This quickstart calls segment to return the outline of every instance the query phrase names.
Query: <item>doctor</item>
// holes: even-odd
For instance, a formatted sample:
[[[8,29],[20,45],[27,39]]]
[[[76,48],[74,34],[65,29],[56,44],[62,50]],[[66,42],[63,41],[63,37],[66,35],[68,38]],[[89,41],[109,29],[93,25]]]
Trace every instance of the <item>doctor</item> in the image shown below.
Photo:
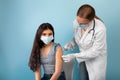
[[[106,35],[106,28],[103,22],[95,15],[95,11],[93,7],[87,4],[84,4],[79,8],[77,12],[77,16],[73,23],[74,32],[74,36],[72,40],[64,46],[64,48],[65,50],[74,49],[75,45],[78,45],[80,52],[78,53],[69,54],[65,55],[62,56],[64,61],[64,62],[68,62],[76,58],[79,63],[80,67],[81,75],[81,80],[105,80],[106,78],[106,73],[107,57],[107,52]]]

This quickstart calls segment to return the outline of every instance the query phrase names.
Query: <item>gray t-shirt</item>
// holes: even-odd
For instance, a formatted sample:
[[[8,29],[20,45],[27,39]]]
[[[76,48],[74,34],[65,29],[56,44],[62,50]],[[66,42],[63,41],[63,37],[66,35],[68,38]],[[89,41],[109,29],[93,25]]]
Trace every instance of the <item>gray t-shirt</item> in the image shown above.
[[[43,67],[45,74],[53,74],[55,71],[55,62],[56,60],[55,59],[56,51],[58,47],[61,47],[61,45],[56,43],[54,43],[51,48],[47,56],[43,57],[41,55],[41,63],[43,66]]]

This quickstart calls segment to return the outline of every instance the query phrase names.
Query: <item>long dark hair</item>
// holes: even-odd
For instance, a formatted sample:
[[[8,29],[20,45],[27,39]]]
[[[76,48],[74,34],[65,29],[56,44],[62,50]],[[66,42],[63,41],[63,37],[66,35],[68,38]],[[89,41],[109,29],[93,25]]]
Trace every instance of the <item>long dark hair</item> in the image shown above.
[[[42,40],[40,40],[41,36],[43,31],[49,29],[53,32],[53,38],[54,36],[54,29],[50,23],[45,23],[41,24],[37,30],[34,41],[33,46],[30,57],[29,61],[29,65],[30,69],[34,72],[35,71],[39,68],[41,63],[40,58],[40,50],[43,46],[44,48],[44,44]],[[51,41],[54,42],[54,39]]]
[[[95,18],[101,20],[100,18],[96,16],[95,9],[91,6],[89,4],[85,4],[83,5],[79,8],[77,12],[77,16],[78,16],[82,18],[88,19],[90,21],[94,19]]]

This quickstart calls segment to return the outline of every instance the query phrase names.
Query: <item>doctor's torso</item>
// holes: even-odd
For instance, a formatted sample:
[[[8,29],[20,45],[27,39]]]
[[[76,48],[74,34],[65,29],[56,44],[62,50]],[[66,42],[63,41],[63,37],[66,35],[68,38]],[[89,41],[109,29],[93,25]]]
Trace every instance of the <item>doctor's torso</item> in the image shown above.
[[[91,21],[87,27],[85,31],[83,30],[84,29],[78,26],[73,26],[74,28],[74,36],[76,44],[79,46],[80,50],[85,50],[91,48],[93,46],[94,42],[95,41],[97,37],[96,38],[96,34],[100,32],[100,31],[105,29],[105,27],[103,23],[104,22],[99,21],[101,20],[95,19],[95,24],[94,21]],[[95,26],[94,30],[90,30],[93,29],[94,25],[95,25]]]

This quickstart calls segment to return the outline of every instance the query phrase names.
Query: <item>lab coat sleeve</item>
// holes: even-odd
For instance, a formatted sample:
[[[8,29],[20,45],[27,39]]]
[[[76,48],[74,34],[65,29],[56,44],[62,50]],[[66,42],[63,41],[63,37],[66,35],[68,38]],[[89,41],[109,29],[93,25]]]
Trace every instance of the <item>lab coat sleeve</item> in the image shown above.
[[[74,38],[63,47],[67,47],[69,49],[74,49],[74,48],[76,44],[74,37],[72,37]]]
[[[70,43],[71,43],[71,44],[73,47],[74,48],[76,44],[74,36],[73,38]]]
[[[79,61],[77,62],[80,62],[88,60],[92,58],[94,58],[100,55],[105,55],[106,51],[105,53],[106,49],[106,30],[102,30],[100,31],[97,33],[96,33],[93,45],[91,48],[85,51],[79,52],[81,53],[76,53],[75,55],[77,60]]]

